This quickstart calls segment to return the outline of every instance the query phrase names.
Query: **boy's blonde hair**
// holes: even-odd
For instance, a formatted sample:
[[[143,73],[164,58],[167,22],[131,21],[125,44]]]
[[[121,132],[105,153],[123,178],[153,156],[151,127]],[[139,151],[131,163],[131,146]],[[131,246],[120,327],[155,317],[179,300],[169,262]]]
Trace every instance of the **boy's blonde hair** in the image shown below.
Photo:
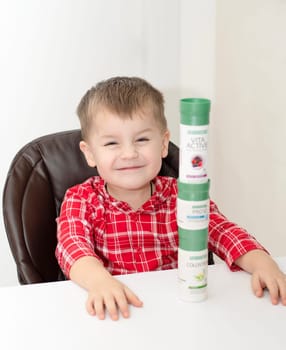
[[[101,81],[95,86],[88,90],[81,100],[77,108],[77,113],[79,117],[83,139],[87,139],[88,131],[90,129],[91,123],[98,110],[102,108],[115,113],[122,118],[132,118],[133,113],[147,110],[151,112],[162,130],[163,131],[167,130],[167,122],[164,113],[164,99],[162,93],[156,89],[144,79],[136,77],[114,77],[107,80]]]

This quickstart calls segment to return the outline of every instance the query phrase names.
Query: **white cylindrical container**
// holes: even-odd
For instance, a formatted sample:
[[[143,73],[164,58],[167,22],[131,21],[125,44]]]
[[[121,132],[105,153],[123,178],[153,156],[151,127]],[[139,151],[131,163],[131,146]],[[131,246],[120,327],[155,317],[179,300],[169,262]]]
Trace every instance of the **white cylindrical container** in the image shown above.
[[[178,187],[177,210],[177,222],[180,227],[184,229],[194,230],[207,228],[209,223],[209,190],[210,180],[204,183],[194,184],[188,184],[178,181]]]
[[[207,283],[208,261],[208,252],[207,247],[208,233],[208,229],[198,230],[184,230],[179,228],[179,237],[178,260],[179,296],[181,300],[189,302],[197,302],[205,300],[207,297]]]
[[[199,98],[186,98],[180,100],[180,150],[179,173],[179,177],[182,182],[189,183],[199,183],[207,181],[207,172],[208,128],[209,122],[210,100]]]

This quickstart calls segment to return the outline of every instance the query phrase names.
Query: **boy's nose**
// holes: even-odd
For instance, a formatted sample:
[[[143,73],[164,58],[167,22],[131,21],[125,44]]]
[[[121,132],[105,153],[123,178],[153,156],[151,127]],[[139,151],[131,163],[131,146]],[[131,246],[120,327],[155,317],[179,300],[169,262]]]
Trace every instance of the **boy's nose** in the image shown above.
[[[137,151],[136,147],[132,145],[128,145],[128,146],[123,147],[122,152],[121,154],[122,158],[133,158],[137,157],[138,154]]]

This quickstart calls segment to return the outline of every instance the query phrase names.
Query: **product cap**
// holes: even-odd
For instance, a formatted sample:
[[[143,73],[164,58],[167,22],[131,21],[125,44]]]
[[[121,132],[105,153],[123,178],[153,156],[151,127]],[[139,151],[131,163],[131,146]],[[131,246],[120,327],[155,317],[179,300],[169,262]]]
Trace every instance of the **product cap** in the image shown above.
[[[179,227],[178,229],[179,239],[179,247],[184,250],[191,251],[198,251],[202,250],[207,249],[208,245],[208,228],[197,230],[191,230],[183,229]]]
[[[211,102],[209,99],[201,98],[184,98],[180,100],[180,103],[181,123],[187,125],[205,125],[209,124],[209,118],[210,106]]]
[[[210,181],[208,178],[207,182],[201,183],[189,183],[191,184],[180,182],[179,180],[177,181],[178,185],[178,196],[180,199],[192,201],[196,201],[205,200],[209,198],[209,193]]]

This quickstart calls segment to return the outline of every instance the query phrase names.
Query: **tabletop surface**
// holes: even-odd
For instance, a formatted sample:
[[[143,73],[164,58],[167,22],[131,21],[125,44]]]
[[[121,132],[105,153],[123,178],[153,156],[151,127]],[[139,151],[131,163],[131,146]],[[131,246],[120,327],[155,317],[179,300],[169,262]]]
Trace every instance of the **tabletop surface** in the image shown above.
[[[237,350],[260,349],[286,350],[286,307],[280,304],[275,306],[271,304],[268,293],[262,298],[256,298],[252,293],[250,285],[250,275],[244,272],[230,272],[225,264],[209,265],[208,284],[208,300],[198,303],[189,303],[181,301],[178,297],[177,270],[141,273],[117,277],[130,287],[144,302],[144,308],[131,308],[131,316],[128,320],[121,317],[118,321],[113,321],[108,317],[103,321],[88,315],[85,310],[86,292],[70,281],[0,288],[0,326],[1,331],[0,344],[7,344],[6,349],[104,349],[134,349],[138,350],[169,349],[226,349]],[[283,271],[286,272],[286,257],[276,258]]]

